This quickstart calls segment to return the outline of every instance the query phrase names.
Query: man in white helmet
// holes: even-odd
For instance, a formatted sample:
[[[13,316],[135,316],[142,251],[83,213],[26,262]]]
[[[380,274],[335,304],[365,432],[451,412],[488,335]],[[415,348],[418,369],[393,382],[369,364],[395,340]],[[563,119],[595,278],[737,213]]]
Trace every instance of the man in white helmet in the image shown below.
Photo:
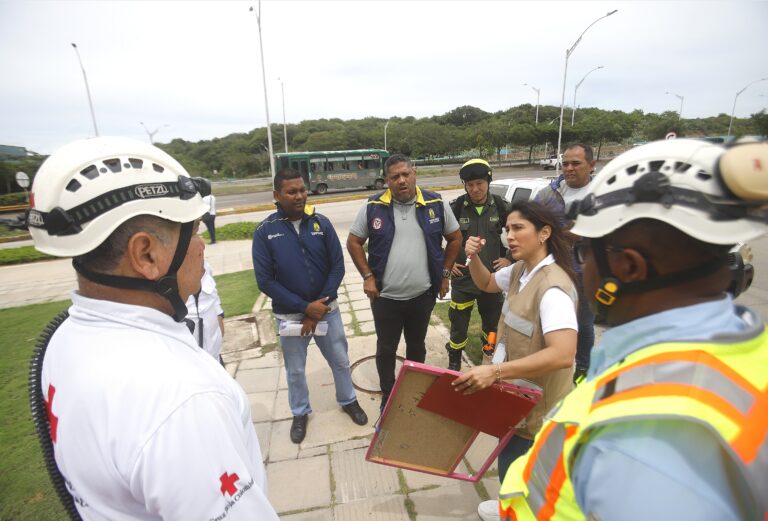
[[[71,517],[92,520],[278,519],[267,499],[265,472],[245,393],[216,360],[199,348],[184,321],[186,298],[200,290],[204,245],[197,234],[200,218],[208,209],[201,198],[211,191],[207,180],[190,178],[182,166],[162,150],[140,142],[118,138],[96,138],[73,143],[58,150],[44,162],[34,179],[28,223],[37,249],[54,256],[71,257],[79,279],[67,317],[53,321],[32,364],[33,412],[39,432],[48,433],[56,461],[48,467]]]
[[[654,143],[628,151],[611,162],[593,179],[589,193],[569,212],[577,221],[572,231],[583,238],[575,248],[583,269],[585,291],[595,308],[597,320],[611,326],[593,352],[587,378],[550,413],[531,450],[509,468],[500,491],[500,511],[502,519],[703,520],[767,520],[768,516],[768,334],[759,313],[735,304],[727,292],[731,279],[726,253],[734,243],[753,239],[768,231],[768,181],[768,143],[739,144],[728,149],[701,141],[678,140]]]

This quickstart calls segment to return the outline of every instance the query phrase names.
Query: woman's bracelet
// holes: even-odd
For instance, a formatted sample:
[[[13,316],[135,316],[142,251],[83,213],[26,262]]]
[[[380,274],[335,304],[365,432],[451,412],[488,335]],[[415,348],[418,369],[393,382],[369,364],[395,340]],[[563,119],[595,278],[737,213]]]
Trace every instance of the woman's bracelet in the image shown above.
[[[500,383],[501,381],[501,370],[500,363],[498,363],[495,365],[496,373],[496,383]]]

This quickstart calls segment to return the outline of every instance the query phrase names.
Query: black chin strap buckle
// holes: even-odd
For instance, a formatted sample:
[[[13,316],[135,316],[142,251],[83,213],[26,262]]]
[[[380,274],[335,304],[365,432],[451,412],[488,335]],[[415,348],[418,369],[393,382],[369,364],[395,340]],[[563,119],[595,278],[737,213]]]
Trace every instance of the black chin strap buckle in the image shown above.
[[[168,298],[168,296],[178,292],[178,282],[175,274],[171,275],[167,275],[159,279],[155,283],[155,292],[166,298]]]

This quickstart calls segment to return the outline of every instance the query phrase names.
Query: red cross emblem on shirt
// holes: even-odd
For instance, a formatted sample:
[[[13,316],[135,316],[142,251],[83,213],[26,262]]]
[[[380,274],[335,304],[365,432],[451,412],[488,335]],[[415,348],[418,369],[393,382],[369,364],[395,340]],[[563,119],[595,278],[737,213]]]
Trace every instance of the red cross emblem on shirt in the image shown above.
[[[50,383],[47,392],[46,406],[48,419],[52,441],[56,444],[57,438],[57,431],[58,417],[53,414],[52,409],[53,399],[54,399],[56,388],[52,385]]]
[[[231,474],[231,475],[226,472],[220,476],[221,487],[220,488],[222,495],[228,494],[231,496],[238,491],[235,483],[240,477],[235,473]]]

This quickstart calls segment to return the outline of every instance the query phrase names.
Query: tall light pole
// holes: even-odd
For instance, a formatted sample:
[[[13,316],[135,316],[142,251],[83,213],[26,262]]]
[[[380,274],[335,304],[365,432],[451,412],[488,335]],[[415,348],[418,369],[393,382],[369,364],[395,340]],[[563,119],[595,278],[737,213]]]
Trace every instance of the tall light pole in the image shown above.
[[[269,115],[268,104],[267,86],[263,50],[261,26],[261,4],[259,0],[258,4],[259,8],[257,13],[252,6],[248,9],[256,14],[259,37],[259,41],[262,71],[265,105],[265,109],[268,141],[271,178],[274,180],[275,174],[275,166],[271,130]]]
[[[280,81],[281,86],[282,104],[283,114],[284,138],[284,142],[285,152],[288,153],[287,130],[285,110],[285,105],[284,86],[283,82],[278,76],[278,81]]]
[[[572,112],[572,120],[571,125],[574,126],[575,121],[576,99],[578,89],[587,77],[588,75],[597,70],[605,67],[603,66],[598,66],[585,74],[582,78],[576,85],[574,89],[573,105]]]
[[[677,119],[681,120],[682,116],[683,104],[684,100],[684,96],[668,91],[666,91],[666,94],[671,95],[673,95],[679,99],[680,101],[679,118]]]
[[[83,76],[87,94],[95,135],[97,137],[99,136],[99,132],[97,126],[93,105],[88,82],[86,72],[83,65],[79,52],[77,45],[75,43],[71,43],[72,46],[77,56],[81,69]]]
[[[167,127],[170,125],[164,124],[158,127],[153,131],[149,131],[149,129],[147,128],[143,122],[139,122],[140,124],[144,129],[148,135],[151,144],[154,144],[153,138],[162,128]]]
[[[739,96],[750,86],[756,83],[763,81],[767,81],[768,78],[761,78],[750,83],[740,90],[736,92],[734,99],[730,120],[728,132],[728,136],[730,137],[732,132],[732,127],[735,110],[736,103]]]
[[[540,89],[526,83],[524,83],[523,86],[528,86],[530,87],[536,92],[537,96],[536,110],[535,123],[538,124],[539,117],[539,113]]]
[[[384,150],[388,150],[387,147],[387,128],[390,122],[389,120],[385,123],[384,132]]]
[[[558,161],[557,174],[559,175],[561,168],[559,161],[561,149],[564,106],[564,102],[568,64],[568,60],[571,55],[572,54],[586,32],[595,24],[602,19],[615,14],[618,10],[613,10],[592,22],[581,34],[572,46],[566,50],[565,61],[563,84],[561,99],[560,116],[558,139],[557,157]]]

